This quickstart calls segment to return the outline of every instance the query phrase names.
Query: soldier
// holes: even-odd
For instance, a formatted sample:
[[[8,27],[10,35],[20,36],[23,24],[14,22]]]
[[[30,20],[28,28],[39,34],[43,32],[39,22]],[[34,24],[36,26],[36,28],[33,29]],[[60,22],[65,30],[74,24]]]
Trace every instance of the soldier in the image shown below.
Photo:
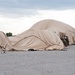
[[[65,47],[66,45],[66,48],[69,44],[69,41],[68,36],[65,36],[67,35],[61,32],[60,34],[60,38],[62,41]]]
[[[65,36],[61,37],[61,39],[63,43],[66,47],[69,45],[69,41],[68,36]]]
[[[6,50],[1,46],[0,45],[1,53],[1,54],[6,53]]]

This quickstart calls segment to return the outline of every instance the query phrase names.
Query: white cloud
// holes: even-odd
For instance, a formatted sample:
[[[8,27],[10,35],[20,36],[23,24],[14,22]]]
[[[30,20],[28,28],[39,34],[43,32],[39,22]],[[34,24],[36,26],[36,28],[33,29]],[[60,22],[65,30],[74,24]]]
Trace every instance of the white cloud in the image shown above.
[[[16,18],[1,16],[0,17],[0,31],[8,32],[12,32],[13,34],[17,34],[22,32],[28,29],[35,23],[41,20],[46,19],[53,19],[61,21],[71,25],[74,27],[75,27],[75,20],[74,22],[75,18],[75,10],[66,10],[62,11],[48,10],[38,10],[37,12],[39,13],[36,15],[28,16],[24,16]]]
[[[69,10],[63,10],[59,11],[53,10],[45,10],[47,11],[43,10],[40,10],[39,12],[41,16],[41,18],[47,19],[46,18],[58,20],[64,22],[73,26],[74,28],[75,26],[75,20],[74,22],[75,18],[75,10],[71,10],[73,9]]]

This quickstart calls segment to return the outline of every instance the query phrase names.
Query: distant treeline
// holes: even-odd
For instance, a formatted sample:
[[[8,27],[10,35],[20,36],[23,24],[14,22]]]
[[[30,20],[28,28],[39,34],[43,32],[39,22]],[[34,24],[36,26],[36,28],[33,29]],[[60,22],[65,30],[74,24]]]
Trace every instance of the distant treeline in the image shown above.
[[[11,32],[6,33],[7,36],[10,37],[8,36],[13,36]]]

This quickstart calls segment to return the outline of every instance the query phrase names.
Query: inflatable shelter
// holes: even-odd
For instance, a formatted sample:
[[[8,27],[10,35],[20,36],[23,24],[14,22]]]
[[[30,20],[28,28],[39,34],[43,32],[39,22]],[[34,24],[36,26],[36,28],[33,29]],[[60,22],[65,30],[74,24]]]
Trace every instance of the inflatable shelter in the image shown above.
[[[66,46],[71,45],[75,43],[75,29],[69,25],[55,20],[46,19],[48,20],[43,20],[38,22],[31,27],[31,28],[24,32],[14,37],[11,38],[13,39],[10,39],[7,37],[6,36],[3,32],[0,32],[0,46],[2,50],[4,48],[6,50],[22,50],[27,51],[31,49],[32,50],[61,50],[65,48]]]

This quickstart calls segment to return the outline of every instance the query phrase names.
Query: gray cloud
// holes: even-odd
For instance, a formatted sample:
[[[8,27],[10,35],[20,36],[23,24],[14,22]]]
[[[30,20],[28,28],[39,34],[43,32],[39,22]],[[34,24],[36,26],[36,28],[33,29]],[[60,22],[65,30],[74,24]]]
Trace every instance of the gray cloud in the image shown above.
[[[61,8],[66,7],[64,8],[72,7],[70,8],[75,7],[75,0],[0,0],[0,7],[9,8],[20,8],[33,9],[52,9]]]
[[[5,14],[3,13],[8,14],[10,14],[8,13],[12,14],[25,15],[23,14],[27,15],[31,15],[36,13],[36,10],[41,9],[43,9],[48,10],[46,9],[50,10],[51,9],[58,10],[62,9],[60,10],[67,9],[74,9],[75,7],[75,0],[0,0],[0,13]]]

